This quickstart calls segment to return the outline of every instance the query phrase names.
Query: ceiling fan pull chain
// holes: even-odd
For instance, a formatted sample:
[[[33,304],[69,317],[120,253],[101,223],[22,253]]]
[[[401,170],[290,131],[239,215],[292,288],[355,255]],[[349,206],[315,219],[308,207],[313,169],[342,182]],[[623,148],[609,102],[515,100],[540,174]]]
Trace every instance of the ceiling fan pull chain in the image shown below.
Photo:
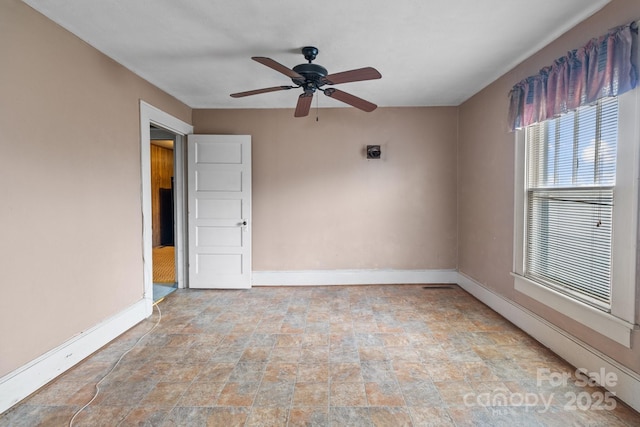
[[[320,121],[319,120],[319,96],[316,96],[316,122]]]

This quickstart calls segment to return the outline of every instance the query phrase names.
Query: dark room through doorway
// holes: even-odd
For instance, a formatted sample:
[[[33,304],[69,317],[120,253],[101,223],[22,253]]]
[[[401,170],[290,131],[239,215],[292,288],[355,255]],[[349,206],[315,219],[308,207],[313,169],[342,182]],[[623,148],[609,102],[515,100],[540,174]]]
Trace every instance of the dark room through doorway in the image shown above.
[[[176,268],[176,237],[175,214],[175,152],[174,154],[176,135],[170,132],[152,125],[150,128],[151,184],[152,228],[153,300],[158,301],[177,289]]]

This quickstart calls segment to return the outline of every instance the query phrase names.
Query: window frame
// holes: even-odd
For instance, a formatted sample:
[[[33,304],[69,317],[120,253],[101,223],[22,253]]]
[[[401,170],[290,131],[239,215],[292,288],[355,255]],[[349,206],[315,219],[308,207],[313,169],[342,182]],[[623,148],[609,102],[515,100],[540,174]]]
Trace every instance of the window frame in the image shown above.
[[[612,234],[611,304],[609,312],[596,308],[530,279],[524,276],[525,267],[527,198],[526,183],[526,131],[522,129],[515,132],[514,222],[514,253],[513,266],[514,288],[519,292],[563,314],[631,349],[631,331],[636,329],[636,290],[638,227],[638,201],[640,170],[640,100],[638,88],[618,96],[619,105],[618,116],[618,143],[616,159],[616,183],[614,189],[613,227]]]

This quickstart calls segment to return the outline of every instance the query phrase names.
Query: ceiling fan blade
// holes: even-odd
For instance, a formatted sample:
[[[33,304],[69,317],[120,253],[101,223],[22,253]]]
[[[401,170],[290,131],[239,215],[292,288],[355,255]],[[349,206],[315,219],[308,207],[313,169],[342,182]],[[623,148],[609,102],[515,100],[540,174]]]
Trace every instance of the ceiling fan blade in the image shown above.
[[[382,77],[380,73],[374,68],[370,67],[362,68],[328,75],[321,80],[326,84],[330,84],[331,85],[359,81],[378,79]]]
[[[264,57],[252,57],[251,59],[258,62],[279,72],[291,78],[301,79],[304,80],[304,77],[299,74],[291,69],[285,66],[270,58]]]
[[[278,86],[274,87],[260,89],[247,91],[238,93],[234,93],[230,95],[231,97],[236,98],[265,93],[295,88],[295,86]]]
[[[303,92],[299,97],[295,111],[294,117],[306,117],[309,113],[313,97],[313,92]]]
[[[366,112],[370,112],[376,109],[377,105],[365,100],[340,90],[332,88],[329,88],[324,90],[325,95],[343,102]]]

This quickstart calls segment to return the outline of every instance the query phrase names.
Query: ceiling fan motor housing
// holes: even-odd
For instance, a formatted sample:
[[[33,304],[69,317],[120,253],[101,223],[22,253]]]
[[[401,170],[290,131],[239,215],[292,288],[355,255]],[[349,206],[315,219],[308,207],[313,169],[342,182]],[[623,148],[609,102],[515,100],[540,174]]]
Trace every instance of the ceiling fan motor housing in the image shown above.
[[[321,79],[326,76],[327,76],[328,72],[325,68],[317,64],[308,63],[298,65],[293,68],[294,71],[304,77],[304,80],[297,78],[292,78],[293,83],[302,87],[306,90],[314,91],[325,83]]]
[[[292,78],[293,83],[303,88],[306,94],[312,94],[320,87],[325,84],[322,80],[329,72],[322,66],[312,63],[316,58],[319,52],[318,48],[311,46],[306,46],[301,49],[302,54],[308,62],[307,64],[301,64],[294,67],[293,70],[305,79],[296,78]]]

